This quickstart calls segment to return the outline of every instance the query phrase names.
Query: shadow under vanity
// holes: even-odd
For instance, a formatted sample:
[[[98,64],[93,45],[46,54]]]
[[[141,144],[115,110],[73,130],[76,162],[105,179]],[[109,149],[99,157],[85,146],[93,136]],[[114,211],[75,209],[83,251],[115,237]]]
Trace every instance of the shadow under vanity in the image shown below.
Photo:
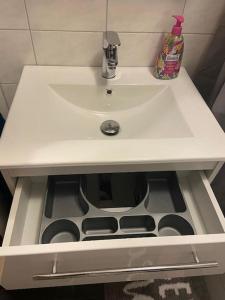
[[[99,174],[52,176],[48,177],[47,181],[44,205],[41,220],[39,239],[39,243],[52,243],[82,241],[147,237],[185,235],[191,235],[195,234],[195,230],[192,219],[182,193],[177,176],[175,172],[153,172],[151,173],[119,173]]]

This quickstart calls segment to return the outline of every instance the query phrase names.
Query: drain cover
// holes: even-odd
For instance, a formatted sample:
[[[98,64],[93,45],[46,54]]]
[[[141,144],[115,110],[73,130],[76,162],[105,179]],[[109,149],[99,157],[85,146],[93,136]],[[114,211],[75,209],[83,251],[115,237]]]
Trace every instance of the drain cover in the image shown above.
[[[103,134],[108,135],[110,136],[115,135],[119,133],[120,127],[119,123],[113,120],[108,120],[104,121],[101,125],[100,128]]]

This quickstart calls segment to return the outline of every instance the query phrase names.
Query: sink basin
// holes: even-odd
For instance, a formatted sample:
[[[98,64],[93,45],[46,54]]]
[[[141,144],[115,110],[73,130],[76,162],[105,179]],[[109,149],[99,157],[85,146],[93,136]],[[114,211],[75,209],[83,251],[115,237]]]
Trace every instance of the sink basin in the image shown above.
[[[165,85],[151,85],[147,86],[143,85],[103,85],[97,86],[85,85],[51,84],[50,87],[57,97],[54,98],[54,106],[59,102],[63,103],[68,110],[67,115],[72,112],[74,119],[73,124],[68,124],[68,131],[71,131],[71,138],[80,139],[105,139],[115,138],[122,139],[127,138],[132,139],[179,138],[193,136],[177,104],[174,96],[170,88]],[[114,120],[119,123],[120,127],[119,133],[113,137],[105,136],[100,129],[101,123],[107,120]],[[80,130],[74,130],[79,126]],[[69,121],[65,118],[65,122]]]
[[[56,174],[116,172],[162,170],[213,169],[218,161],[224,160],[225,146],[224,134],[207,106],[195,87],[184,68],[182,68],[177,79],[164,81],[155,79],[149,68],[129,67],[117,68],[117,76],[113,79],[108,80],[101,77],[102,68],[81,67],[30,66],[26,66],[24,70],[0,140],[0,168],[8,171],[12,177]],[[101,132],[109,133],[107,120],[114,120],[119,132],[113,136],[107,136]]]

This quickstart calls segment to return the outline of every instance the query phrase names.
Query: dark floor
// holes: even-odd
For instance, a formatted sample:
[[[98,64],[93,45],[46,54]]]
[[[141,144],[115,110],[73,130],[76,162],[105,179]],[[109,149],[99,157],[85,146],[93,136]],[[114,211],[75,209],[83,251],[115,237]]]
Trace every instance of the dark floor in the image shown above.
[[[21,290],[7,291],[1,288],[0,295],[0,300],[39,300],[43,299],[62,300],[104,300],[104,287],[103,283],[98,285],[89,285],[75,286],[63,287],[45,288],[35,289]]]
[[[195,277],[191,278],[177,278],[169,280],[156,280],[132,282],[125,282],[94,285],[71,286],[67,287],[43,288],[37,289],[21,290],[7,291],[2,288],[0,290],[0,300],[38,300],[42,299],[63,300],[138,300],[164,300],[210,300],[210,298],[204,277]],[[165,292],[165,297],[162,297],[162,291],[163,289]],[[188,287],[190,287],[190,292],[188,292]]]

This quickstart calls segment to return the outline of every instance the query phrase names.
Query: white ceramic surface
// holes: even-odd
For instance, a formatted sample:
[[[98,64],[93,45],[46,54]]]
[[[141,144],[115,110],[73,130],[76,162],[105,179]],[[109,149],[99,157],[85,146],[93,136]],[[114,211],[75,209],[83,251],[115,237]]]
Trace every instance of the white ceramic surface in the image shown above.
[[[101,68],[74,67],[26,66],[24,71],[14,99],[0,143],[0,168],[15,168],[61,166],[105,165],[163,163],[177,163],[184,162],[193,163],[225,160],[225,135],[183,68],[178,78],[173,80],[165,81],[158,80],[153,77],[149,68],[118,68],[116,78],[111,80],[102,79]],[[96,117],[94,113],[78,106],[93,105],[92,110],[96,107],[96,94],[99,86],[119,90],[125,88],[127,95],[132,94],[132,105],[143,102],[134,108],[121,110],[123,104],[127,109],[129,105],[115,96],[114,111],[105,112],[111,116],[115,114],[120,115],[121,128],[124,129],[124,135],[111,137],[105,137],[98,130],[101,120],[105,120],[105,116]],[[92,93],[86,103],[82,101],[82,92],[80,96],[81,100],[77,100],[77,105],[71,104],[72,99],[53,90],[53,87],[61,87],[66,85],[72,86],[72,94],[76,92],[75,85],[89,86],[85,93]],[[157,91],[164,87],[155,99],[151,98],[153,86]],[[132,89],[140,89],[141,92],[137,101],[133,94]],[[132,86],[129,92],[128,85]],[[148,99],[143,97],[149,94]]]
[[[65,105],[68,112],[74,115],[74,121],[72,125],[69,119],[64,118],[67,123],[68,133],[71,139],[114,139],[133,139],[176,138],[191,137],[192,134],[180,110],[176,100],[170,88],[166,84],[145,86],[135,85],[119,85],[107,86],[107,88],[103,85],[96,86],[88,85],[67,85],[53,84],[49,86],[57,96],[55,99],[55,105]],[[113,137],[105,136],[100,129],[100,125],[107,120],[114,120],[119,123],[120,127],[119,133]],[[108,94],[108,89],[112,94]]]

